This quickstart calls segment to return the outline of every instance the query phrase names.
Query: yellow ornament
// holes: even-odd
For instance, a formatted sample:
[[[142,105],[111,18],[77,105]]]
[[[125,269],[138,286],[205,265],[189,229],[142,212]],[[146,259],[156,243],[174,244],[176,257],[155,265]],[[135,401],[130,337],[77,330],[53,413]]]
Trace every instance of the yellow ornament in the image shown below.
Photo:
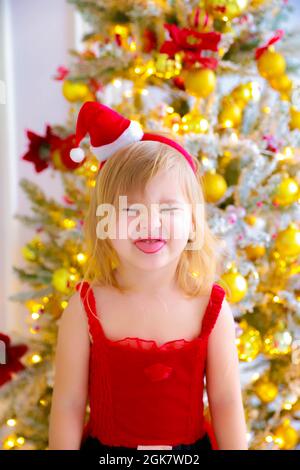
[[[262,347],[262,342],[260,332],[256,329],[248,325],[246,321],[242,320],[238,326],[242,329],[242,333],[236,338],[236,343],[238,354],[240,360],[246,362],[250,362],[254,360],[261,351]]]
[[[277,385],[272,382],[268,380],[263,379],[257,381],[254,387],[254,390],[256,394],[260,399],[262,402],[267,403],[271,402],[277,397],[278,393],[278,389]]]
[[[291,350],[292,338],[291,334],[286,328],[283,322],[279,322],[279,324],[275,327],[270,329],[266,334],[263,339],[263,351],[266,356],[270,357],[284,355],[289,354]]]
[[[231,92],[231,95],[233,99],[239,107],[242,107],[246,105],[252,98],[252,92],[251,88],[252,87],[247,84],[242,84],[238,86]]]
[[[198,134],[207,132],[209,128],[209,124],[207,120],[200,114],[196,112],[192,112],[185,114],[182,118],[182,123],[180,129],[184,132],[190,133],[189,132]]]
[[[296,129],[300,130],[300,111],[296,108],[293,106],[291,106],[290,111],[290,129],[292,130]]]
[[[290,91],[292,87],[292,80],[285,74],[278,76],[271,79],[270,80],[269,82],[272,88],[278,91],[282,91],[287,92],[285,91]]]
[[[79,82],[74,82],[67,80],[66,79],[63,83],[62,92],[65,98],[70,102],[75,102],[79,101],[82,102],[86,100],[90,95],[90,91],[88,87],[85,83]]]
[[[281,206],[286,206],[296,202],[300,195],[299,191],[299,187],[297,182],[295,179],[291,178],[284,178],[279,185],[276,190],[276,192],[272,202]]]
[[[281,54],[277,52],[272,48],[269,48],[265,51],[264,51],[257,61],[257,66],[260,73],[264,78],[269,79],[283,75],[285,72],[286,67],[286,63],[284,58]]]
[[[290,224],[286,229],[279,232],[275,241],[275,247],[279,253],[283,256],[298,256],[300,253],[300,231],[294,224]]]
[[[31,300],[27,300],[25,303],[26,308],[30,311],[33,312],[37,311],[40,307],[38,307],[42,304],[38,304],[35,300],[29,299]]]
[[[206,202],[214,203],[220,200],[225,194],[227,189],[227,185],[226,181],[222,175],[212,172],[208,172],[204,174],[202,179],[203,185],[203,189]]]
[[[218,117],[219,123],[222,128],[231,128],[239,126],[241,122],[242,118],[242,109],[238,104],[233,102],[229,105],[225,105],[221,110]]]
[[[205,5],[206,9],[214,18],[223,20],[224,21],[230,20],[236,17],[241,15],[246,9],[248,5],[248,0],[205,0]]]
[[[264,245],[248,245],[250,246],[246,246],[245,249],[247,256],[250,260],[254,260],[260,258],[265,255],[266,249]]]
[[[204,98],[208,97],[214,90],[216,85],[216,76],[214,71],[210,69],[195,69],[186,71],[183,75],[186,91],[192,95],[199,97]]]
[[[248,225],[252,225],[252,226],[256,225],[257,221],[258,220],[256,216],[252,214],[247,214],[244,219],[245,221]]]
[[[280,92],[280,97],[282,101],[290,101],[291,97],[290,91],[287,90],[287,91]]]
[[[53,272],[52,279],[52,284],[54,288],[60,292],[65,294],[69,294],[70,293],[72,288],[71,281],[71,272],[68,270],[64,268],[59,268]]]
[[[290,420],[286,419],[280,426],[278,426],[274,432],[275,439],[274,439],[276,444],[278,445],[280,449],[285,450],[291,450],[295,448],[298,443],[299,439],[299,434],[297,430],[290,425]]]
[[[248,284],[246,278],[239,273],[235,269],[225,273],[221,277],[221,282],[224,286],[228,299],[228,301],[232,303],[236,303],[240,301],[244,298],[247,293],[248,289]]]

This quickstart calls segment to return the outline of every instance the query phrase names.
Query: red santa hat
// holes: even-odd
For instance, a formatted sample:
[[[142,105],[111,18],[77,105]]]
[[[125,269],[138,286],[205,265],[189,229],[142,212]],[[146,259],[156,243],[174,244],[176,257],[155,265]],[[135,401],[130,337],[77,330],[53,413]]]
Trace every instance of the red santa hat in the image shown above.
[[[73,161],[79,163],[84,160],[85,156],[84,152],[79,146],[82,139],[88,134],[90,138],[90,148],[92,152],[103,165],[106,160],[119,149],[135,142],[149,140],[161,142],[171,146],[181,153],[187,160],[194,172],[196,172],[196,167],[192,157],[182,146],[173,140],[160,135],[145,133],[138,122],[129,120],[112,109],[100,103],[91,101],[83,104],[78,115],[76,129],[76,142],[77,148],[73,148],[70,153],[70,156]]]

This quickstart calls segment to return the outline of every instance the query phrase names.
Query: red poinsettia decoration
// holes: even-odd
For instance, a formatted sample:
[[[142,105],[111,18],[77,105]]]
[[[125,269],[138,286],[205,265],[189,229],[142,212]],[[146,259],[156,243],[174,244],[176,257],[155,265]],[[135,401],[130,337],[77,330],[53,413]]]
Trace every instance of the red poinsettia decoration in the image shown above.
[[[205,50],[214,51],[218,51],[218,45],[221,38],[221,34],[217,32],[200,32],[187,28],[180,28],[173,24],[164,24],[164,26],[168,31],[170,36],[170,40],[165,41],[160,48],[160,53],[165,53],[172,57],[177,53],[181,51],[184,52],[183,60],[188,67],[198,62],[205,67],[215,69],[218,63],[217,59],[213,57],[203,57],[202,53]]]
[[[0,349],[1,353],[0,360],[0,386],[7,382],[11,380],[13,373],[19,372],[26,367],[20,362],[20,358],[27,352],[28,348],[26,345],[22,344],[14,346],[11,346],[11,339],[7,335],[0,333]]]
[[[47,125],[45,136],[41,136],[27,129],[27,136],[29,140],[29,147],[27,152],[22,157],[22,159],[33,163],[36,171],[38,173],[44,170],[50,166],[64,170],[72,170],[82,165],[82,163],[76,163],[71,160],[70,155],[70,150],[75,146],[75,134],[72,134],[66,138],[62,138],[54,134],[54,133],[50,125]]]
[[[51,156],[50,158],[51,148],[51,142],[54,136],[51,127],[47,124],[45,136],[41,136],[29,130],[26,131],[29,142],[29,148],[26,154],[22,158],[23,160],[31,162],[34,164],[36,172],[40,172],[47,168],[51,162]]]

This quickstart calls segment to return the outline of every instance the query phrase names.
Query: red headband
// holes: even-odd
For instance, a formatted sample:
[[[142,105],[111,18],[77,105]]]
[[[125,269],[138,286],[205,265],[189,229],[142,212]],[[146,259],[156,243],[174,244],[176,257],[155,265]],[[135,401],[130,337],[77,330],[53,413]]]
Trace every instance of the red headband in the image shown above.
[[[186,159],[195,173],[196,167],[192,157],[181,145],[170,139],[163,136],[150,133],[144,133],[141,127],[136,121],[132,121],[124,117],[112,109],[100,103],[91,101],[83,104],[78,115],[76,129],[76,145],[79,147],[71,149],[70,156],[73,161],[79,163],[85,159],[84,151],[79,146],[81,141],[88,133],[90,137],[91,150],[96,157],[101,162],[101,166],[115,151],[125,146],[138,141],[158,141],[166,144],[174,148],[182,154]]]

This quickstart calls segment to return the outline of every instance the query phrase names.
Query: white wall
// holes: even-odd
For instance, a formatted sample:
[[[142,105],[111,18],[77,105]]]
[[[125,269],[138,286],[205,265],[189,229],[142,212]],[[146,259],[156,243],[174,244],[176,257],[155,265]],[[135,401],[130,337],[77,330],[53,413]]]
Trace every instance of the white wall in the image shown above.
[[[48,170],[37,175],[32,164],[21,160],[27,148],[26,128],[44,134],[46,124],[63,124],[67,118],[68,105],[61,93],[61,83],[51,79],[59,65],[68,65],[69,59],[68,50],[74,46],[76,32],[73,7],[64,0],[0,0],[0,80],[5,81],[6,103],[0,105],[0,188],[1,193],[0,226],[0,254],[0,331],[9,332],[23,332],[26,310],[21,304],[9,301],[7,297],[13,293],[25,290],[27,286],[19,282],[16,275],[12,271],[12,265],[19,266],[25,265],[19,249],[33,237],[34,233],[12,218],[14,214],[31,214],[30,205],[17,183],[21,178],[25,177],[35,182],[45,189],[48,195],[59,197],[62,193],[59,179]]]

